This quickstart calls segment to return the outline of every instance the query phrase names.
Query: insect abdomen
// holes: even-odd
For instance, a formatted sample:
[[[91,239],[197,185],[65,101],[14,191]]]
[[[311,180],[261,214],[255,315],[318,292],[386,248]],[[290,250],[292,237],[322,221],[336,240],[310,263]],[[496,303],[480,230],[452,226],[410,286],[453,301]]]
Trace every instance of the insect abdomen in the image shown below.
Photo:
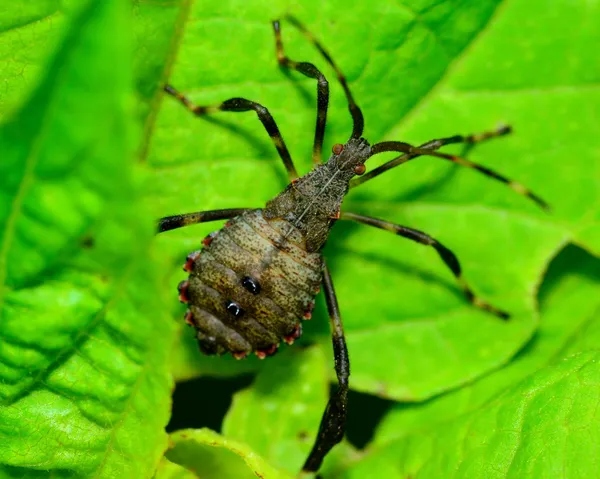
[[[221,354],[229,351],[239,358],[253,351],[260,357],[275,353],[281,339],[291,344],[301,333],[300,319],[309,318],[322,275],[322,259],[320,253],[307,253],[304,236],[287,221],[279,219],[267,220],[263,217],[262,210],[254,210],[229,220],[225,227],[207,238],[204,250],[186,265],[191,274],[188,280],[181,285],[182,300],[189,303],[189,311],[185,318],[197,329],[201,349],[207,354]]]

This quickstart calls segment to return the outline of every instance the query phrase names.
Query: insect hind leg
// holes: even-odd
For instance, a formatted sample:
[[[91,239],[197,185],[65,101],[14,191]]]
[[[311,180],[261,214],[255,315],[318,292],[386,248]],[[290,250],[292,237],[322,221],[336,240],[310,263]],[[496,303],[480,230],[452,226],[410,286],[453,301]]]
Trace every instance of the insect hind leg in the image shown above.
[[[350,365],[341,316],[330,272],[325,263],[322,282],[327,306],[329,314],[335,365],[335,369],[338,381],[338,387],[335,393],[330,398],[323,415],[315,443],[302,469],[303,472],[314,472],[318,471],[325,457],[332,448],[341,441],[344,436],[347,416],[347,410],[349,383]]]

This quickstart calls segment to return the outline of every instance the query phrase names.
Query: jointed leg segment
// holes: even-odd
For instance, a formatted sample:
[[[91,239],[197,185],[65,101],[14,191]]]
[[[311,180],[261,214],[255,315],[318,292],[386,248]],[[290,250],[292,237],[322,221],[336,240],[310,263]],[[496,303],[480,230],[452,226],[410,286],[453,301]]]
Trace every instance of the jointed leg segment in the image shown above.
[[[220,111],[225,111],[240,112],[254,110],[273,142],[283,162],[291,180],[297,178],[298,174],[295,168],[288,149],[275,122],[268,109],[258,103],[242,98],[233,98],[225,101],[219,105],[205,106],[196,105],[184,95],[169,84],[164,87],[165,92],[175,97],[190,111],[196,115],[200,116]]]
[[[321,155],[325,130],[329,97],[329,84],[325,76],[312,63],[304,62],[297,62],[290,59],[285,54],[281,37],[280,22],[277,20],[273,22],[273,27],[275,34],[277,59],[279,64],[284,67],[296,70],[306,76],[317,80],[317,116],[312,156],[314,164],[321,164]]]
[[[519,194],[529,198],[545,210],[549,210],[549,205],[540,197],[532,192],[520,183],[512,180],[486,167],[480,165],[458,156],[438,152],[431,149],[416,147],[406,143],[397,141],[388,141],[375,144],[372,148],[372,155],[388,151],[394,151],[404,153],[411,157],[406,160],[407,161],[421,155],[431,156],[447,160],[460,165],[477,170],[487,176],[504,183]]]
[[[467,145],[473,145],[496,137],[505,135],[511,132],[510,126],[502,126],[494,130],[486,131],[478,134],[462,135],[458,135],[429,141],[419,146],[420,149],[424,149],[434,151],[439,149],[446,145],[453,144],[463,143]],[[407,153],[397,157],[370,171],[363,175],[352,180],[350,184],[350,188],[358,186],[390,169],[403,164],[422,155],[417,153],[411,154]]]
[[[293,16],[287,16],[286,19],[303,33],[308,40],[318,49],[329,65],[333,68],[340,83],[345,93],[348,103],[348,107],[353,120],[353,127],[352,138],[358,138],[362,135],[364,128],[364,121],[363,114],[353,98],[344,76],[331,57],[319,41],[315,39],[313,35]]]
[[[251,210],[251,208],[234,208],[230,209],[225,209],[191,213],[166,217],[161,218],[158,223],[158,233],[190,225],[232,218],[245,212]]]
[[[338,389],[330,399],[323,415],[315,443],[312,450],[303,467],[303,471],[308,472],[318,471],[324,458],[332,448],[343,439],[346,424],[350,366],[347,348],[343,329],[343,325],[336,296],[330,272],[325,264],[323,275],[323,287],[327,306],[329,314],[336,373],[338,381]]]
[[[503,319],[508,319],[509,314],[498,309],[477,297],[462,277],[462,273],[460,264],[454,253],[432,237],[421,231],[374,218],[351,213],[342,212],[341,215],[341,220],[350,220],[385,230],[419,243],[433,247],[447,267],[452,271],[468,300],[475,306],[479,308],[490,312]]]

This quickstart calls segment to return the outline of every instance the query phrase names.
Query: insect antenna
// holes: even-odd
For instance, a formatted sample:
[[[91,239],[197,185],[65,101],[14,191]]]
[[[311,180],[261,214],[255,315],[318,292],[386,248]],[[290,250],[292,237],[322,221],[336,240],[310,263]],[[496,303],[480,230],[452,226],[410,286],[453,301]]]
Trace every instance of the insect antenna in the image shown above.
[[[364,128],[364,120],[362,112],[352,96],[345,77],[335,63],[328,52],[322,45],[304,26],[304,25],[291,15],[287,15],[286,19],[305,35],[305,36],[319,51],[327,62],[333,69],[345,93],[348,103],[348,107],[353,120],[353,129],[351,137],[354,138],[358,138],[362,135]]]
[[[551,207],[541,197],[531,191],[523,185],[504,176],[490,169],[459,156],[442,153],[425,148],[419,147],[415,147],[407,143],[396,141],[387,141],[373,145],[371,151],[371,156],[384,152],[400,152],[409,155],[404,162],[410,161],[420,155],[432,156],[446,160],[468,168],[474,169],[489,177],[505,184],[519,194],[528,198],[533,201],[544,210],[549,211]]]

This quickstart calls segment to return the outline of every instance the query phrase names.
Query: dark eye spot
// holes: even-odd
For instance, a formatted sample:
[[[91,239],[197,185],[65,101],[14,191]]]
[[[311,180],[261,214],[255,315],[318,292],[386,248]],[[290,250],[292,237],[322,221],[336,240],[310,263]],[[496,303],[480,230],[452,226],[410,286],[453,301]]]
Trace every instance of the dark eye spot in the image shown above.
[[[243,315],[243,311],[239,305],[235,302],[230,300],[226,302],[226,310],[233,316],[237,318],[241,317]]]
[[[256,295],[260,293],[261,288],[259,283],[254,278],[247,276],[245,276],[242,280],[242,286],[248,291]]]

